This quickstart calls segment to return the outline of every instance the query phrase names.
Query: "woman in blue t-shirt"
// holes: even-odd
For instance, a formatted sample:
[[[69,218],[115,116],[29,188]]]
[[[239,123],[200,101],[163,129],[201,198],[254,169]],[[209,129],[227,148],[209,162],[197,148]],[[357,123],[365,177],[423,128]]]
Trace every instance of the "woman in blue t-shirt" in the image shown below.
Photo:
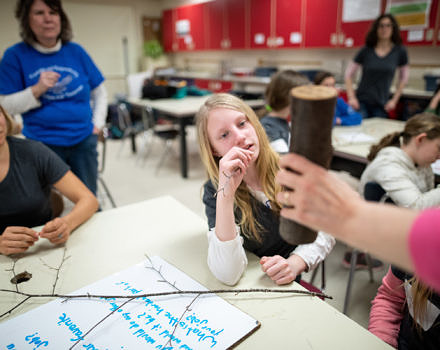
[[[67,165],[49,149],[39,142],[10,136],[14,129],[12,119],[0,105],[0,254],[6,255],[24,252],[40,238],[48,239],[53,244],[61,244],[67,241],[72,231],[92,216],[99,206],[97,200],[93,195],[69,169]],[[66,216],[56,218],[51,205],[51,190],[52,186],[76,204]],[[35,231],[33,227],[43,225],[40,232]]]
[[[20,24],[20,34],[23,40],[7,49],[0,63],[0,102],[10,114],[23,114],[23,134],[28,138],[40,141],[47,145],[64,160],[93,193],[96,193],[97,171],[98,166],[97,155],[97,134],[104,125],[107,111],[107,95],[103,84],[104,78],[86,51],[79,45],[70,41],[72,36],[70,22],[62,7],[61,0],[18,0],[15,15]]]
[[[409,72],[408,57],[406,49],[402,44],[399,27],[394,17],[390,14],[385,14],[378,17],[373,23],[366,37],[365,45],[356,55],[354,59],[348,66],[345,73],[345,81],[348,99],[348,104],[356,110],[359,110],[363,118],[374,117],[387,117],[389,111],[394,110],[398,102],[404,87],[408,80]],[[362,75],[355,94],[353,87],[353,78],[356,72],[362,66]],[[399,71],[399,77],[396,89],[392,97],[390,99],[390,88],[397,68]]]

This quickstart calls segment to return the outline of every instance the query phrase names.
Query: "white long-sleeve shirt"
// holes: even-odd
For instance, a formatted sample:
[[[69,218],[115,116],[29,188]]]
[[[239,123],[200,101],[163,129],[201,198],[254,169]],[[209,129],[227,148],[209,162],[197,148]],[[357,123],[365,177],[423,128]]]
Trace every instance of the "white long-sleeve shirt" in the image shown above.
[[[245,270],[248,262],[245,251],[243,247],[243,239],[240,235],[240,229],[236,224],[236,235],[234,239],[229,241],[220,241],[215,232],[215,228],[210,229],[207,234],[208,238],[208,265],[211,271],[216,278],[223,283],[230,285],[236,284],[241,277]],[[295,254],[302,258],[307,266],[307,270],[312,270],[322,261],[328,256],[335,244],[335,239],[331,236],[323,232],[318,232],[317,238],[313,243],[300,245],[295,248],[291,254]],[[263,203],[266,203],[267,199],[263,192],[257,192],[255,197]]]

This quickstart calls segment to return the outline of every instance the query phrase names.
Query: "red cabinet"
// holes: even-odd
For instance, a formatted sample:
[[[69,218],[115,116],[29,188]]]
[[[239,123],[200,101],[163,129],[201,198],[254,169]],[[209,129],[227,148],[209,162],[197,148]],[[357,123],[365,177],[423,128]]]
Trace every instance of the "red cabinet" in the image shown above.
[[[215,93],[226,92],[230,91],[232,88],[232,82],[220,80],[204,79],[196,79],[195,78],[194,83],[198,88],[203,89],[209,90]]]
[[[223,1],[211,1],[203,4],[204,8],[204,15],[206,19],[206,30],[207,28],[206,37],[206,48],[208,49],[215,50],[224,48],[225,33],[225,17],[225,12],[224,5]]]
[[[178,47],[179,51],[188,51],[204,49],[206,48],[205,41],[205,34],[203,10],[204,9],[203,4],[195,4],[177,8],[176,24]]]
[[[225,4],[225,48],[232,49],[238,49],[249,48],[249,19],[247,15],[247,10],[249,6],[249,0],[219,0]]]
[[[272,31],[272,25],[271,21],[272,17],[272,5],[275,0],[250,0],[250,48],[266,48],[270,46]]]
[[[318,0],[306,0],[304,35],[304,43],[305,47],[313,48],[316,47],[334,47],[338,45],[338,24],[340,12],[339,4],[339,0],[328,0],[324,1]]]
[[[162,17],[162,25],[163,31],[162,38],[164,50],[166,52],[171,52],[177,50],[177,38],[175,32],[175,10],[164,10]]]
[[[303,12],[303,4],[307,0],[276,0],[275,5],[275,35],[273,40],[275,47],[298,47],[302,46],[303,40],[303,35],[301,25],[303,17],[302,10]]]

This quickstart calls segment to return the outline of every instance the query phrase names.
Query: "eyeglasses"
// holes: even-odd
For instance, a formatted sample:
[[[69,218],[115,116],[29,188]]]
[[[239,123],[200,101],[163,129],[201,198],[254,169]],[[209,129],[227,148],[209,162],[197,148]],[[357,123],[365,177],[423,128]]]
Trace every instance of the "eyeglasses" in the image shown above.
[[[392,27],[392,23],[381,23],[377,26],[380,28],[387,28]]]

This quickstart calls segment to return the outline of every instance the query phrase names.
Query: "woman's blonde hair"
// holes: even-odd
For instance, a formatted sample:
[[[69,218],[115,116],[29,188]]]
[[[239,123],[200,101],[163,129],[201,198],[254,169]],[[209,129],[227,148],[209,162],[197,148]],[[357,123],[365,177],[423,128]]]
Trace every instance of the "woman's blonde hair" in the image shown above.
[[[275,176],[279,168],[279,155],[271,148],[268,138],[255,113],[247,104],[240,99],[232,95],[224,93],[220,93],[210,97],[199,110],[196,116],[196,122],[201,158],[204,165],[207,171],[208,177],[216,188],[218,187],[219,171],[219,163],[220,157],[215,156],[211,145],[209,141],[207,127],[209,115],[211,111],[219,108],[224,108],[234,110],[243,113],[254,128],[259,141],[259,155],[256,161],[256,167],[263,191],[271,203],[273,211],[278,214],[281,208],[280,204],[276,201],[276,195],[280,191],[280,187],[275,181]],[[241,220],[239,224],[243,228],[242,233],[248,237],[261,242],[261,234],[257,231],[262,226],[258,222],[258,218],[254,217],[250,192],[245,183],[243,181],[236,191],[234,203],[235,207],[239,209],[241,213]]]
[[[426,133],[428,139],[432,140],[440,137],[440,118],[434,114],[428,113],[421,113],[412,117],[406,122],[404,130],[401,132],[395,132],[387,135],[380,140],[378,144],[371,146],[367,159],[371,161],[375,158],[379,151],[384,148],[390,146],[401,147],[401,138],[404,145],[408,144],[412,138],[424,133]]]
[[[1,114],[5,117],[7,130],[6,131],[6,135],[8,136],[13,134],[14,124],[14,122],[12,118],[9,113],[7,113],[5,109],[0,105],[0,110]]]

